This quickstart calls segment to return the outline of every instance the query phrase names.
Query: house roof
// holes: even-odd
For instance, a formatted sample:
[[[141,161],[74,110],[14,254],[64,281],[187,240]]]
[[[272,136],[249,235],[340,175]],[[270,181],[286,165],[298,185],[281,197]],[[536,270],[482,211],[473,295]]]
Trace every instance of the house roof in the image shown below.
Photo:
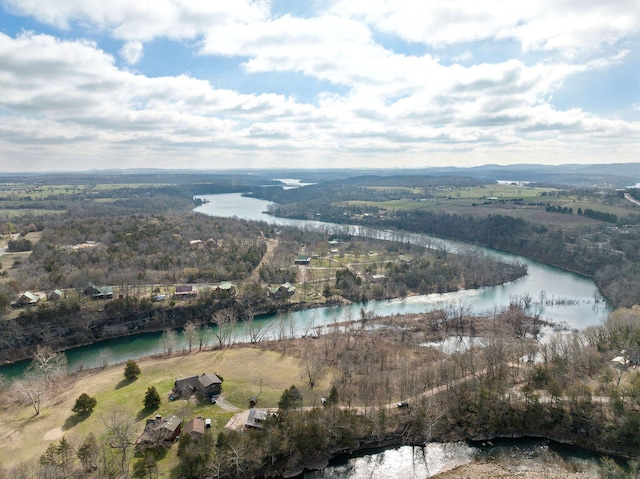
[[[204,434],[205,426],[205,421],[201,418],[193,418],[184,424],[183,432],[188,433]]]
[[[214,384],[221,384],[222,382],[218,376],[214,374],[209,374],[203,373],[199,378],[200,383],[206,388]]]
[[[249,427],[257,428],[261,429],[263,426],[262,422],[268,417],[266,411],[255,409],[257,408],[251,408],[244,426]]]
[[[197,386],[199,377],[195,375],[194,376],[186,377],[175,380],[175,387],[178,393],[183,394],[187,393],[190,394],[194,392]]]
[[[165,429],[171,432],[175,432],[180,426],[182,421],[180,418],[174,415],[171,415],[162,420],[162,422],[159,426],[159,428]]]
[[[31,302],[35,302],[39,301],[40,297],[28,291],[26,291],[26,292],[22,294],[20,298],[25,298],[31,301]]]

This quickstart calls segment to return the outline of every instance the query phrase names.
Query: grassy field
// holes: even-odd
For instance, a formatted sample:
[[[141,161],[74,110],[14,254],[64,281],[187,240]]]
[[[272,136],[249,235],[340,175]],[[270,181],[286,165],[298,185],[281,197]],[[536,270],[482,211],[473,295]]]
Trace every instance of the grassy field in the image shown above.
[[[19,404],[6,393],[0,409],[0,432],[7,440],[0,450],[0,465],[5,468],[24,461],[37,460],[49,444],[64,437],[76,445],[92,430],[98,437],[105,438],[104,420],[115,410],[128,414],[135,422],[136,437],[143,431],[146,420],[158,413],[164,416],[175,414],[186,420],[196,417],[211,417],[214,431],[222,429],[233,413],[222,409],[218,406],[191,400],[168,401],[168,394],[176,378],[207,372],[223,376],[223,397],[239,409],[248,409],[248,401],[253,395],[259,398],[259,407],[275,407],[283,391],[293,384],[300,389],[307,405],[318,404],[320,396],[327,395],[331,378],[326,377],[312,391],[305,385],[302,372],[296,359],[271,351],[244,347],[223,351],[208,351],[166,358],[146,358],[138,361],[142,371],[140,377],[131,383],[124,380],[122,364],[99,370],[86,371],[60,381],[42,406],[40,415],[35,416],[31,405]],[[97,405],[91,416],[80,422],[71,410],[78,396],[84,392],[97,399]],[[155,386],[164,401],[157,411],[144,411],[143,404],[145,392],[149,386]],[[161,460],[160,466],[164,473],[159,477],[169,477],[168,472],[177,461],[175,446]]]

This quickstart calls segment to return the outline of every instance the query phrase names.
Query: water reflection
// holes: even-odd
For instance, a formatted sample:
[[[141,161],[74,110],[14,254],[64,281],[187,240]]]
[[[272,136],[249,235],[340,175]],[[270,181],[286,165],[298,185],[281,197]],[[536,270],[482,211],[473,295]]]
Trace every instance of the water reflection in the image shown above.
[[[349,459],[345,464],[334,465],[324,470],[305,474],[303,479],[366,479],[374,478],[383,479],[408,479],[429,477],[458,466],[470,463],[479,451],[477,448],[463,442],[455,443],[429,443],[424,447],[414,447],[406,446],[394,449],[390,449],[374,454]]]

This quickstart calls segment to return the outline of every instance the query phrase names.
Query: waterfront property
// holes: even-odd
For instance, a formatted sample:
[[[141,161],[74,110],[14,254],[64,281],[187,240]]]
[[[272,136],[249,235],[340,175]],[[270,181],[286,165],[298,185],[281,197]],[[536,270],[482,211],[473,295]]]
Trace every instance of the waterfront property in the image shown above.
[[[217,375],[204,373],[198,377],[197,375],[181,378],[176,380],[172,391],[169,397],[175,399],[182,398],[188,398],[195,394],[199,395],[202,399],[209,399],[214,396],[222,393],[222,381]]]

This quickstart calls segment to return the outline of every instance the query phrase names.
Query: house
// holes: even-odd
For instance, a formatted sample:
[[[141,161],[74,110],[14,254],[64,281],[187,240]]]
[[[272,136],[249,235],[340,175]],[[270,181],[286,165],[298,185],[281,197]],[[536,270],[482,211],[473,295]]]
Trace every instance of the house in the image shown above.
[[[39,295],[28,291],[26,291],[12,303],[12,307],[18,307],[33,306],[37,304],[40,299],[41,299]]]
[[[190,435],[194,439],[198,439],[204,435],[205,429],[205,420],[201,417],[197,417],[199,418],[194,418],[186,422],[182,428],[182,432]]]
[[[181,432],[182,420],[173,414],[165,418],[157,414],[155,419],[148,419],[146,423],[144,431],[136,442],[136,447],[143,449],[162,446],[175,441]]]
[[[245,427],[249,428],[258,429],[263,429],[263,422],[268,418],[267,412],[263,410],[259,410],[255,408],[251,408],[248,415],[247,419],[245,423]]]
[[[286,298],[291,296],[296,292],[296,288],[287,282],[284,284],[270,288],[269,292],[269,296],[277,299]]]
[[[309,256],[297,256],[299,257],[295,258],[294,263],[296,265],[309,265],[311,261],[311,257]]]
[[[228,281],[224,281],[226,282],[222,282],[218,285],[217,285],[215,289],[220,292],[225,293],[231,296],[235,294],[235,285]]]
[[[84,294],[87,296],[91,296],[92,299],[108,299],[113,298],[113,286],[97,286],[90,282],[84,289]]]
[[[171,396],[175,398],[189,398],[194,394],[198,394],[203,398],[209,398],[222,393],[222,380],[214,374],[208,374],[204,373],[200,376],[196,375],[178,379],[175,382]]]
[[[185,297],[192,297],[197,295],[197,290],[194,289],[192,285],[178,285],[175,289],[175,296],[184,298]]]
[[[54,289],[48,296],[48,300],[49,300],[53,301],[58,300],[64,297],[64,293],[63,291],[59,289]]]

